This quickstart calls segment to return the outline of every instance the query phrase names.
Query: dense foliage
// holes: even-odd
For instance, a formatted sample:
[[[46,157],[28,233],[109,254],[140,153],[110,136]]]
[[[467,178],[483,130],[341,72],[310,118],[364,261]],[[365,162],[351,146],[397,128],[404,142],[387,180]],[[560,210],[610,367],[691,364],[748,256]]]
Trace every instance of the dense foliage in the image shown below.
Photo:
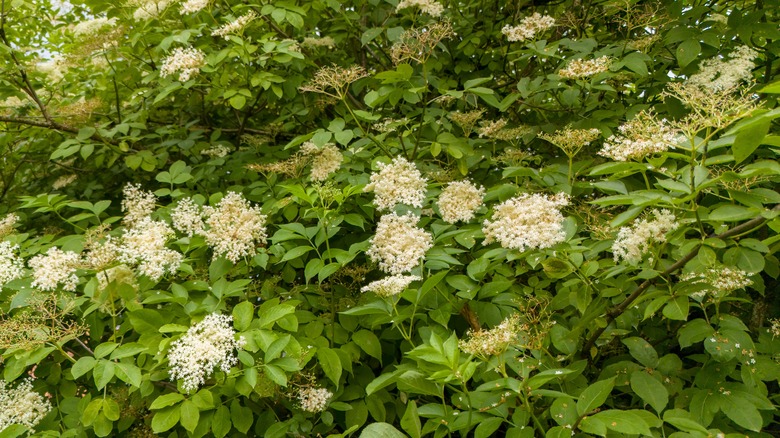
[[[774,1],[622,0],[494,1],[475,0],[265,0],[257,3],[228,0],[70,0],[0,0],[0,435],[93,436],[445,436],[568,437],[572,436],[767,437],[780,435],[780,300],[778,153],[780,5]]]

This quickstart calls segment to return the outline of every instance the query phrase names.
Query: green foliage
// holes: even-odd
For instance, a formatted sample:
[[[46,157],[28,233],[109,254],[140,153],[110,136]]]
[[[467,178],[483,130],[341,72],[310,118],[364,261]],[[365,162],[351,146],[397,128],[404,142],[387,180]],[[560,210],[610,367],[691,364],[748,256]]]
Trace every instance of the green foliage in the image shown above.
[[[778,120],[780,15],[776,2],[618,0],[542,2],[429,1],[333,0],[210,1],[0,1],[0,364],[0,436],[301,436],[364,437],[777,436],[780,432],[780,309]],[[28,407],[9,394],[29,376],[35,392],[25,403],[49,404],[33,425],[14,418],[12,408]],[[397,277],[375,249],[382,239],[399,259],[411,248],[425,247]],[[415,225],[378,233],[389,214],[412,215]],[[389,175],[400,157],[421,173]],[[129,256],[135,234],[143,234],[143,257]],[[203,323],[214,314],[229,318],[229,328]],[[472,181],[470,198],[449,183]],[[404,197],[387,209],[376,199],[384,196]],[[242,16],[245,26],[217,32]],[[533,13],[554,17],[552,26]]]

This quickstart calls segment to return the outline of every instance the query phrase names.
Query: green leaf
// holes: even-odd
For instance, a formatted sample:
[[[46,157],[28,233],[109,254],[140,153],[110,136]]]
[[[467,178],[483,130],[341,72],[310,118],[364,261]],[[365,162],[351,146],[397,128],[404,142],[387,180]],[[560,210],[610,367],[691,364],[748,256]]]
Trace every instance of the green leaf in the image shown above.
[[[93,369],[93,376],[97,389],[102,389],[113,379],[115,371],[115,365],[113,362],[106,360],[99,360]]]
[[[736,221],[740,221],[753,218],[757,216],[757,212],[753,209],[748,208],[736,205],[722,205],[711,212],[708,217],[708,220],[721,222]]]
[[[287,384],[287,376],[285,372],[277,366],[269,364],[263,365],[263,371],[265,375],[275,383],[286,388]]]
[[[597,413],[593,417],[602,422],[609,429],[620,433],[631,434],[638,434],[644,436],[652,436],[649,426],[645,421],[643,417],[632,411],[615,410],[611,409]]]
[[[180,406],[180,421],[183,427],[188,431],[193,432],[197,426],[200,418],[200,411],[196,405],[190,400],[185,400]]]
[[[234,108],[238,110],[242,109],[245,106],[246,102],[246,97],[242,95],[238,94],[230,98],[229,101],[230,105]]]
[[[683,42],[677,47],[676,54],[677,60],[680,67],[685,67],[693,61],[699,54],[701,50],[701,45],[697,40],[693,39],[688,39]]]
[[[230,409],[233,426],[242,433],[246,434],[255,419],[251,409],[240,404],[237,399],[231,403]]]
[[[596,382],[588,387],[581,393],[577,402],[577,413],[581,416],[586,414],[601,406],[604,403],[614,387],[614,377],[608,379]]]
[[[381,362],[382,358],[382,351],[380,342],[377,336],[373,332],[366,330],[360,330],[352,335],[352,340],[364,351],[369,355],[375,358]]]
[[[229,409],[225,406],[220,406],[216,411],[212,418],[211,425],[211,429],[214,434],[217,438],[221,438],[227,435],[232,427],[232,422],[230,417],[230,413]]]
[[[690,304],[687,296],[679,296],[669,301],[667,305],[663,309],[662,313],[666,318],[674,320],[680,320],[685,321],[688,317],[689,308]]]
[[[361,44],[364,46],[372,41],[384,31],[384,28],[378,27],[380,28],[372,28],[364,31],[361,37]]]
[[[720,398],[721,409],[726,416],[740,426],[752,431],[760,432],[763,424],[763,420],[760,413],[752,402],[744,398],[729,394]]]
[[[503,423],[505,419],[498,417],[491,417],[479,422],[479,423],[475,430],[474,438],[486,438],[493,437],[494,434]]]
[[[732,147],[732,150],[736,164],[740,163],[749,157],[758,147],[762,142],[768,133],[772,122],[771,120],[766,120],[759,123],[755,124],[737,134]]]
[[[653,368],[657,366],[658,362],[658,354],[652,345],[644,339],[637,337],[623,339],[623,344],[627,346],[632,357],[633,357],[640,363],[646,367]]]
[[[74,378],[78,378],[85,374],[93,369],[96,363],[95,358],[88,356],[84,356],[77,361],[71,368],[71,373]]]
[[[421,422],[418,414],[416,402],[414,400],[410,400],[407,405],[405,412],[400,422],[401,427],[413,438],[420,438],[421,434]]]
[[[254,306],[250,301],[245,301],[240,303],[233,308],[232,314],[234,322],[234,326],[236,330],[240,331],[244,331],[248,329],[250,325],[254,315]]]
[[[179,393],[170,393],[159,396],[154,400],[149,408],[151,410],[155,410],[164,408],[178,403],[184,400],[184,396]]]
[[[179,406],[171,406],[173,407],[168,407],[156,412],[152,420],[151,424],[153,432],[158,434],[166,431],[170,429],[178,423],[180,419],[180,411]]]
[[[641,370],[632,373],[630,380],[630,385],[633,391],[655,410],[658,413],[662,412],[668,403],[669,399],[669,395],[668,391],[664,385],[645,371]]]
[[[316,352],[319,363],[327,377],[338,387],[340,378],[342,373],[342,366],[341,361],[337,353],[333,350],[329,348],[321,348]]]
[[[118,403],[114,400],[110,398],[105,398],[103,405],[103,413],[106,418],[111,421],[115,421],[119,420],[120,416],[120,409]]]
[[[388,423],[381,422],[379,423],[373,423],[364,428],[360,435],[360,438],[407,438],[404,434]]]

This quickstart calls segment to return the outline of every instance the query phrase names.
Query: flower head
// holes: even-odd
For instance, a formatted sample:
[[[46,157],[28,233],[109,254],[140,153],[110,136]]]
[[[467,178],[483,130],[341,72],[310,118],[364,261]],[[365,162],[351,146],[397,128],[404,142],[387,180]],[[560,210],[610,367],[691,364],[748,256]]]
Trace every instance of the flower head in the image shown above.
[[[150,217],[146,217],[124,232],[121,239],[119,260],[124,263],[138,266],[139,271],[154,281],[158,281],[166,273],[175,273],[184,257],[179,252],[165,247],[167,241],[176,234],[166,222],[152,220]]]
[[[687,82],[705,89],[716,91],[733,89],[743,81],[748,81],[752,79],[752,71],[755,67],[754,59],[758,57],[758,53],[753,49],[743,45],[738,47],[726,57],[718,57],[707,59],[700,64],[700,71],[689,78]]]
[[[182,3],[180,13],[183,15],[197,12],[203,9],[208,6],[209,0],[187,0]]]
[[[453,224],[459,221],[467,222],[474,218],[476,210],[483,205],[483,197],[486,190],[482,187],[478,187],[469,181],[458,181],[449,183],[439,196],[438,202],[439,210],[444,221]]]
[[[229,35],[241,33],[246,26],[252,21],[257,18],[257,14],[253,11],[251,11],[224,25],[215,30],[210,34],[213,36],[220,36],[228,40]]]
[[[313,142],[305,142],[301,147],[301,154],[312,157],[311,170],[311,180],[321,182],[327,180],[330,174],[338,170],[343,160],[343,156],[337,147],[333,143],[328,143],[319,148]]]
[[[214,251],[214,255],[221,255],[234,263],[238,262],[243,256],[251,256],[255,254],[255,249],[258,244],[265,244],[267,236],[265,230],[266,216],[262,214],[259,207],[251,205],[241,194],[234,192],[229,192],[219,202],[216,207],[204,206],[203,213],[207,218],[205,222],[208,227],[203,233],[208,244]]]
[[[636,115],[633,119],[618,127],[619,134],[610,136],[605,142],[598,154],[618,161],[639,160],[646,156],[673,148],[679,137],[679,133],[670,126],[665,119],[659,120],[653,116],[651,112],[643,111]]]
[[[73,34],[77,37],[92,36],[103,30],[104,28],[116,26],[117,18],[115,17],[110,19],[106,17],[99,17],[93,19],[80,22],[73,28]]]
[[[190,237],[196,234],[202,234],[204,230],[204,224],[201,209],[191,198],[188,197],[181,200],[171,213],[171,217],[174,228]]]
[[[313,413],[321,412],[325,410],[328,402],[333,395],[333,393],[325,388],[313,387],[301,388],[298,395],[298,399],[301,409],[308,412]]]
[[[10,242],[4,241],[0,243],[0,288],[9,282],[22,277],[23,275],[23,260],[16,253],[19,249],[19,245],[12,245]]]
[[[516,314],[507,318],[498,325],[492,329],[475,331],[471,330],[468,333],[469,339],[459,341],[459,347],[467,353],[486,357],[491,356],[498,355],[506,351],[508,347],[517,341],[521,328],[520,314]]]
[[[508,41],[514,42],[515,41],[520,42],[533,39],[540,33],[555,26],[555,19],[546,15],[542,15],[538,13],[535,13],[522,19],[519,25],[515,26],[505,25],[502,29],[502,33],[507,37]]]
[[[179,72],[178,80],[181,82],[186,82],[193,76],[198,74],[199,70],[205,65],[205,53],[198,49],[192,47],[186,48],[178,47],[174,49],[172,54],[163,60],[163,63],[160,69],[160,76],[166,77]]]
[[[621,227],[613,244],[612,249],[615,261],[625,260],[631,263],[638,263],[653,243],[662,243],[666,241],[666,234],[670,231],[676,229],[678,225],[676,218],[669,210],[663,209],[662,210],[654,209],[651,213],[652,219],[636,219],[630,227]]]
[[[529,248],[546,248],[561,242],[565,239],[565,233],[563,229],[563,217],[558,208],[568,205],[568,200],[565,194],[560,193],[553,196],[523,193],[498,205],[494,208],[493,221],[486,220],[483,225],[483,231],[486,237],[484,244],[489,244],[497,240],[502,247],[523,251]]]
[[[69,251],[63,251],[56,247],[51,247],[45,255],[40,254],[30,259],[28,263],[33,272],[33,279],[32,286],[41,290],[48,291],[54,290],[61,284],[63,289],[69,291],[75,291],[79,280],[76,271],[80,264],[80,259],[79,254]]]
[[[169,372],[172,380],[183,379],[183,389],[189,393],[205,383],[205,379],[211,375],[216,367],[227,373],[238,361],[234,351],[241,348],[245,342],[243,338],[235,339],[235,332],[231,325],[233,317],[214,313],[207,316],[200,322],[190,327],[185,335],[172,343],[168,355],[170,368]]]
[[[396,157],[391,164],[378,163],[379,172],[371,175],[369,184],[364,188],[364,192],[374,191],[375,195],[374,203],[379,210],[390,210],[398,203],[421,208],[425,197],[427,182],[415,165],[402,157]]]
[[[16,214],[12,213],[5,216],[0,222],[0,238],[2,238],[13,233],[15,224],[19,221],[19,217]]]
[[[140,184],[127,184],[123,190],[124,197],[121,204],[122,210],[125,213],[124,222],[131,226],[139,222],[143,219],[151,215],[154,210],[157,199],[155,195],[151,192],[142,190]]]
[[[374,292],[376,295],[384,297],[389,297],[397,295],[404,291],[412,282],[421,280],[421,277],[414,275],[393,275],[370,283],[361,289],[362,292]]]
[[[439,17],[443,13],[444,9],[443,5],[433,0],[401,0],[396,7],[396,12],[406,8],[415,7],[419,8],[420,11],[429,15],[433,17]]]
[[[0,380],[0,431],[5,429],[14,424],[19,424],[33,429],[46,415],[51,409],[51,404],[35,391],[29,378],[16,385],[16,388],[11,388],[5,380]]]
[[[558,74],[562,77],[570,79],[580,79],[598,74],[607,71],[611,63],[610,57],[606,56],[587,60],[583,59],[576,59],[572,61],[563,69],[559,70]]]
[[[381,217],[374,237],[370,239],[371,246],[366,253],[373,261],[378,262],[380,270],[393,274],[399,274],[410,271],[420,263],[425,254],[433,246],[431,234],[416,226],[419,218],[411,213],[402,216],[392,213]]]
[[[321,93],[340,98],[345,94],[346,90],[350,84],[362,78],[369,76],[363,67],[355,65],[347,68],[345,68],[334,65],[320,68],[311,80],[299,88],[300,91]],[[332,94],[329,90],[332,88],[336,91],[336,95]]]

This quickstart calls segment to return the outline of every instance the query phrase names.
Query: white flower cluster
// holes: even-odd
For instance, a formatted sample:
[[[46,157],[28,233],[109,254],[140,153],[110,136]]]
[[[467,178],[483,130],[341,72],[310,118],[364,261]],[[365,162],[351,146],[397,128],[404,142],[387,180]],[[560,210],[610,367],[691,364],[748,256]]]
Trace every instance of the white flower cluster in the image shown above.
[[[546,248],[564,241],[565,235],[563,228],[563,222],[564,218],[558,209],[569,204],[566,194],[561,193],[551,196],[524,193],[502,203],[495,207],[492,221],[486,220],[483,224],[483,232],[486,237],[484,243],[489,244],[496,240],[505,248],[523,251],[530,248]]]
[[[701,300],[710,292],[720,295],[739,289],[744,288],[753,284],[752,280],[748,279],[748,274],[744,271],[738,269],[734,269],[723,265],[722,267],[710,268],[703,272],[695,273],[691,273],[681,276],[681,279],[691,281],[694,283],[706,283],[710,288],[695,292],[690,295],[693,298]]]
[[[254,255],[257,244],[265,244],[267,236],[265,230],[266,216],[261,213],[260,207],[251,205],[241,194],[234,192],[228,192],[215,207],[204,207],[204,214],[208,227],[203,233],[208,244],[214,251],[215,255],[222,255],[234,263],[238,262],[242,257]]]
[[[69,185],[78,179],[78,176],[75,174],[70,174],[68,175],[64,175],[60,177],[52,183],[52,190],[59,190]]]
[[[63,251],[56,247],[51,247],[45,255],[41,254],[37,255],[29,260],[28,264],[33,271],[33,279],[32,286],[44,291],[48,291],[55,290],[60,283],[63,289],[69,291],[75,291],[79,280],[76,271],[80,265],[80,258],[79,254],[69,251]]]
[[[157,17],[164,12],[167,7],[174,1],[172,0],[136,0],[129,3],[137,7],[133,15],[133,16],[136,21],[142,21],[151,19]]]
[[[633,119],[618,127],[619,134],[610,136],[605,142],[598,154],[618,161],[639,160],[648,155],[673,149],[681,135],[669,125],[666,119],[658,120],[646,111],[642,111]]]
[[[301,154],[312,157],[311,170],[310,176],[313,181],[322,182],[326,180],[330,174],[338,170],[343,160],[343,156],[339,150],[334,144],[330,143],[325,144],[322,148],[318,148],[313,142],[305,142],[301,147]]]
[[[202,213],[200,207],[189,197],[181,200],[171,213],[172,223],[174,228],[190,237],[197,234],[203,234],[204,230],[204,224],[202,218]]]
[[[166,222],[152,220],[150,216],[146,217],[125,231],[121,239],[119,260],[124,263],[137,266],[139,271],[154,281],[158,281],[164,274],[176,272],[183,258],[182,254],[174,250],[165,247],[167,241],[175,235],[174,231]]]
[[[483,205],[483,197],[485,193],[484,187],[478,187],[469,181],[456,181],[448,184],[439,196],[438,203],[439,210],[444,221],[453,224],[459,221],[467,222],[474,218],[476,210]]]
[[[102,270],[114,264],[120,255],[120,249],[113,236],[108,235],[102,242],[96,242],[85,245],[86,254],[83,258],[82,263],[85,268],[97,270]]]
[[[183,15],[197,12],[203,9],[208,6],[209,0],[186,0],[183,4],[182,2],[180,13]]]
[[[185,82],[198,73],[201,67],[205,66],[205,53],[200,50],[193,47],[184,48],[176,47],[171,55],[164,59],[160,71],[161,77],[166,77],[179,72],[178,81]]]
[[[652,243],[664,243],[668,232],[677,228],[679,224],[677,223],[676,218],[669,210],[664,209],[660,210],[654,208],[651,213],[653,220],[643,219],[636,219],[633,223],[631,227],[621,227],[612,246],[612,250],[616,263],[622,259],[631,263],[636,263],[640,261],[645,253],[650,249]]]
[[[433,0],[403,0],[397,4],[396,10],[397,12],[403,9],[411,7],[418,7],[422,13],[425,13],[433,17],[439,17],[443,13],[444,9],[443,5]]]
[[[379,172],[371,175],[369,184],[364,188],[364,192],[374,191],[375,195],[374,203],[380,211],[392,209],[398,203],[418,207],[422,207],[425,196],[427,182],[415,165],[402,157],[396,157],[391,164],[378,163]]]
[[[170,368],[169,372],[172,380],[183,379],[183,389],[189,393],[205,383],[205,379],[211,375],[216,367],[227,373],[238,361],[234,351],[241,348],[245,343],[244,338],[235,339],[235,332],[231,325],[233,317],[214,313],[207,316],[200,322],[190,327],[185,335],[172,343],[168,355]]]
[[[389,297],[397,295],[404,291],[412,282],[421,280],[421,277],[414,275],[394,275],[370,283],[361,289],[362,292],[373,292],[377,295],[383,297]]]
[[[583,59],[576,59],[572,61],[563,69],[559,70],[558,74],[562,77],[570,79],[579,79],[592,76],[602,72],[606,72],[611,64],[611,58],[607,56],[603,56],[601,57],[587,60]]]
[[[127,224],[132,226],[152,214],[155,209],[155,205],[157,200],[156,196],[152,192],[142,190],[140,184],[127,184],[123,190],[123,199],[121,205],[122,210],[125,214],[123,221]]]
[[[328,35],[324,37],[305,37],[302,43],[302,46],[311,48],[318,47],[322,47],[331,48],[335,47],[336,43],[334,39]]]
[[[51,404],[38,393],[33,390],[32,383],[27,379],[18,384],[16,388],[10,388],[8,384],[5,380],[0,380],[0,432],[12,425],[17,424],[25,426],[31,429],[35,427],[46,415],[51,410]]]
[[[698,86],[702,88],[714,91],[727,90],[734,88],[741,82],[751,80],[753,76],[752,71],[755,67],[754,59],[758,56],[758,52],[746,46],[739,46],[726,58],[718,57],[709,59],[702,62],[700,66],[700,72],[693,75],[688,79],[687,83]]]
[[[19,217],[16,214],[12,213],[5,216],[0,222],[0,238],[4,237],[11,234],[14,230],[14,225],[19,221]]]
[[[214,36],[218,36],[228,40],[228,35],[241,33],[240,32],[252,21],[257,18],[257,15],[253,10],[248,13],[243,15],[231,22],[227,23],[213,31],[210,35]]]
[[[507,318],[499,325],[489,330],[468,331],[469,340],[459,340],[459,347],[467,353],[484,357],[489,356],[498,355],[502,353],[512,344],[516,342],[520,329],[520,318],[518,313]]]
[[[23,276],[23,260],[16,253],[19,249],[19,245],[13,245],[9,242],[5,241],[0,243],[0,288],[7,283]]]
[[[395,213],[391,213],[381,217],[374,237],[370,239],[371,246],[366,253],[372,260],[379,263],[379,267],[382,271],[397,275],[405,272],[409,272],[419,264],[427,251],[432,247],[432,235],[422,229],[417,227],[418,217],[410,213],[400,216]]]
[[[200,152],[201,155],[208,156],[214,158],[221,158],[226,156],[232,151],[229,147],[223,144],[217,144],[209,148],[205,149]]]
[[[74,26],[73,32],[76,37],[91,36],[96,34],[106,27],[114,27],[117,21],[116,17],[109,19],[105,17],[100,17],[94,19],[83,21]]]
[[[314,413],[325,411],[328,402],[333,395],[333,393],[326,388],[308,387],[300,390],[298,397],[301,409],[307,412]]]
[[[502,32],[510,42],[520,42],[533,39],[540,33],[555,26],[555,19],[550,16],[535,13],[522,19],[519,25],[515,26],[506,25],[502,28]]]

